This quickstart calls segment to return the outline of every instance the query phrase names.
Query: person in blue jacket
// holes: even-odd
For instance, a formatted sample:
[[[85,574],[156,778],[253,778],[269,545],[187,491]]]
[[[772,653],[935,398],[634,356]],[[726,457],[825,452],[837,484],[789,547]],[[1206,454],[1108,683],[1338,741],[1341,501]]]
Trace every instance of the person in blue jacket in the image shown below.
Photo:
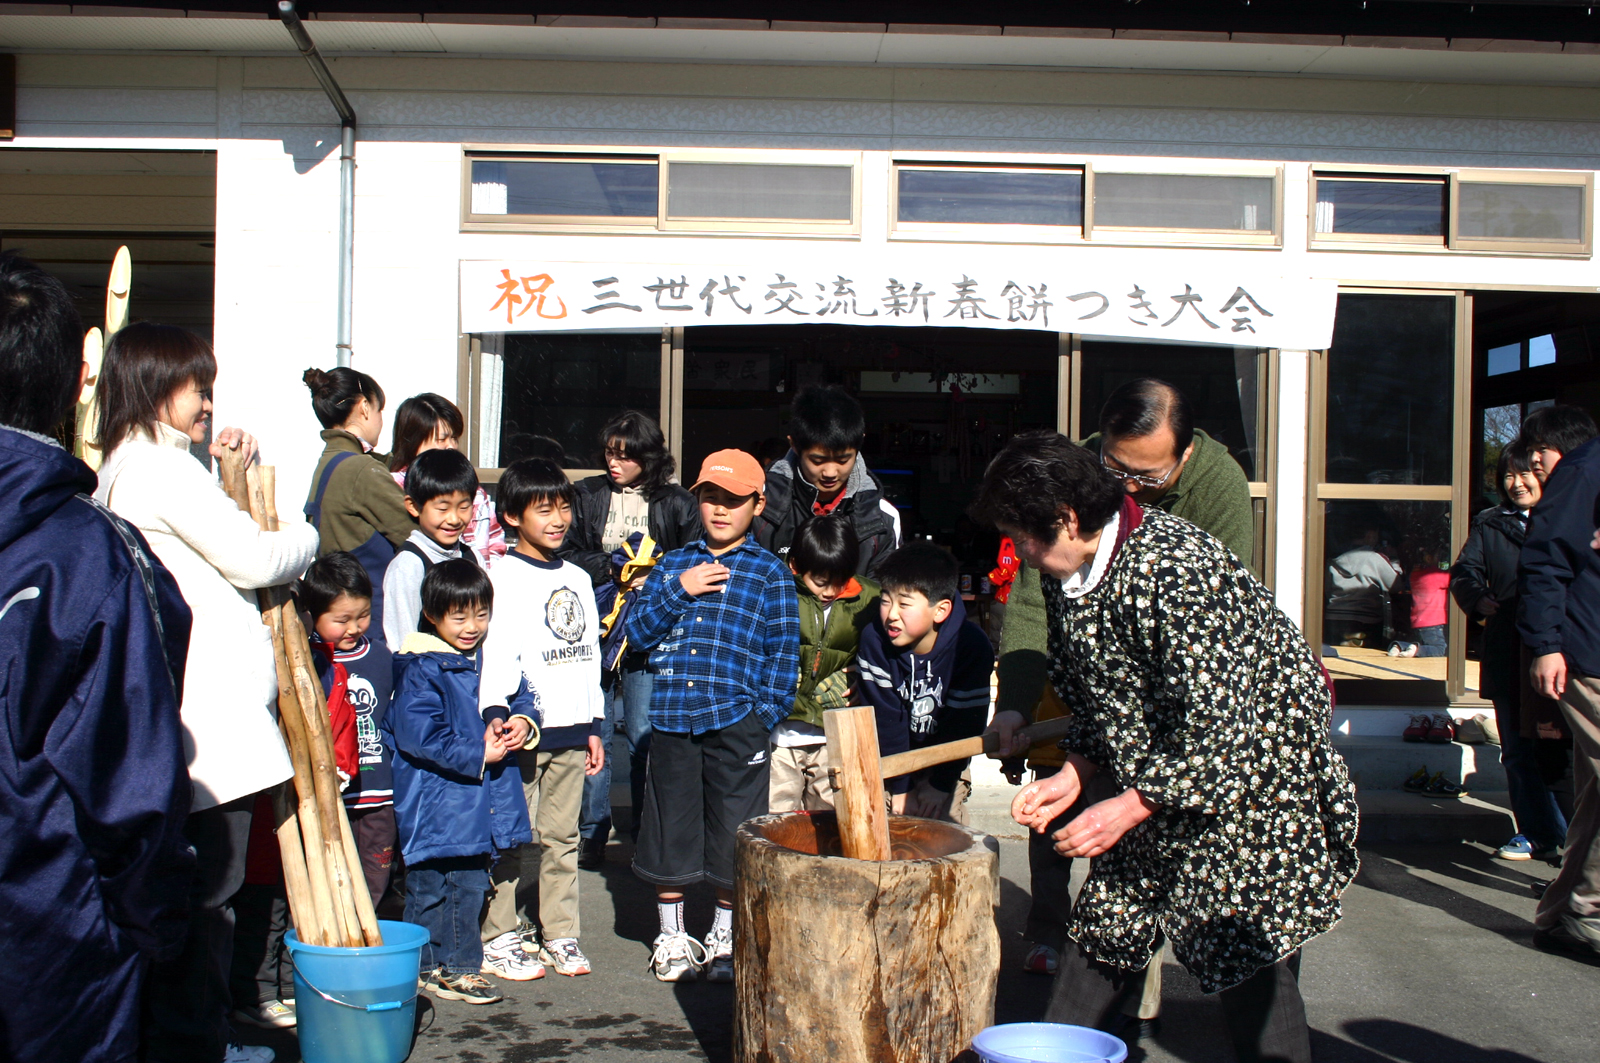
[[[91,501],[96,475],[49,436],[74,408],[83,383],[82,326],[66,288],[31,262],[10,253],[0,255],[0,692],[0,936],[15,976],[0,998],[0,1059],[118,1062],[137,1058],[142,983],[150,960],[169,958],[183,943],[194,857],[182,834],[192,799],[178,710],[191,618],[174,580],[155,558],[139,532]]]
[[[532,831],[515,751],[538,744],[538,712],[524,678],[508,707],[491,710],[486,720],[479,710],[480,647],[489,627],[494,591],[486,573],[475,562],[459,559],[437,563],[426,573],[421,590],[424,629],[408,635],[395,660],[395,695],[381,726],[394,756],[395,809],[401,853],[407,867],[405,921],[428,928],[430,940],[421,953],[425,987],[439,997],[485,1005],[501,999],[484,977],[480,917],[490,882],[489,869],[496,855],[532,842]]]

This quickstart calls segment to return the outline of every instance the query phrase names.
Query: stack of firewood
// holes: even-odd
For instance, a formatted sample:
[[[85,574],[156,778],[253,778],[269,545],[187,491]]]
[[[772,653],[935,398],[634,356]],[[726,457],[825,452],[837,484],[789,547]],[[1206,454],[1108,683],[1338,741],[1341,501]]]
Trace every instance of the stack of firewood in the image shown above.
[[[274,795],[276,826],[291,914],[298,939],[305,944],[340,947],[374,946],[383,944],[373,904],[364,880],[353,835],[340,793],[325,698],[304,627],[287,586],[257,591],[264,623],[271,629],[278,683],[279,724],[293,764],[294,778],[278,787]],[[225,450],[220,465],[223,489],[267,531],[277,530],[273,467],[245,466],[240,452]]]

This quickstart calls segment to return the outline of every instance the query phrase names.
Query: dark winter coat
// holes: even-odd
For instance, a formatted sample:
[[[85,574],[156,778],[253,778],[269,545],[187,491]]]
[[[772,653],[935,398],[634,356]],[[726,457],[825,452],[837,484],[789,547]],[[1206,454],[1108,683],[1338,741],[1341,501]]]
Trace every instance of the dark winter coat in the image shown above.
[[[140,989],[148,960],[169,957],[184,939],[194,856],[181,833],[192,803],[178,705],[192,617],[175,584],[137,531],[88,499],[98,483],[91,469],[47,439],[0,426],[0,713],[0,932],[14,976],[0,1000],[0,1060],[125,1061],[138,1054]]]
[[[874,577],[883,557],[898,547],[900,540],[900,525],[897,511],[885,497],[880,483],[858,457],[846,484],[843,497],[832,512],[848,517],[860,543],[856,573]],[[792,450],[768,469],[765,487],[765,506],[754,522],[752,532],[761,545],[785,561],[796,530],[813,515],[818,492],[798,471],[796,453]]]
[[[1527,518],[1510,506],[1500,506],[1482,511],[1474,518],[1469,536],[1450,571],[1450,591],[1459,606],[1474,620],[1482,615],[1476,610],[1485,597],[1497,603],[1497,612],[1485,618],[1480,683],[1482,696],[1500,704],[1511,700],[1521,688],[1519,679],[1521,640],[1516,631],[1518,562],[1526,532]]]
[[[1529,527],[1520,557],[1518,630],[1534,656],[1562,652],[1571,670],[1585,677],[1600,677],[1600,555],[1591,544],[1597,524],[1597,506],[1600,502],[1600,439],[1592,440],[1564,455],[1544,486],[1542,497],[1531,513]]]
[[[617,489],[608,475],[604,473],[577,482],[572,525],[557,556],[574,563],[589,573],[594,586],[602,586],[614,580],[610,554],[602,548],[602,537],[613,494]],[[648,532],[661,554],[680,548],[704,535],[698,504],[693,495],[677,484],[667,483],[658,488],[648,499]]]
[[[798,575],[795,579],[801,628],[799,686],[790,720],[823,727],[823,711],[845,705],[842,695],[849,685],[842,673],[856,661],[862,632],[877,617],[880,589],[876,583],[864,577],[855,577],[831,604],[824,624],[824,606],[804,585]]]
[[[479,710],[479,670],[482,654],[467,658],[436,637],[414,632],[395,659],[395,695],[382,726],[385,741],[394,751],[395,810],[400,850],[407,864],[446,858],[485,855],[531,842],[532,834],[518,763],[513,755],[496,764],[484,764],[484,733],[487,725]],[[511,712],[539,720],[525,681],[512,701]]]

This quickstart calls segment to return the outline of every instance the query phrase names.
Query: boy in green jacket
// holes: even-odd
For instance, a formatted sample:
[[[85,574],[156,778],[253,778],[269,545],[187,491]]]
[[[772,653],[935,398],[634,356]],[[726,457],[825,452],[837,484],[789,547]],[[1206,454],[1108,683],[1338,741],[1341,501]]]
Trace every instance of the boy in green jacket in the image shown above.
[[[835,795],[823,726],[823,711],[848,705],[854,696],[855,664],[861,632],[877,612],[879,588],[871,579],[855,575],[859,554],[857,535],[848,518],[836,514],[811,517],[795,533],[788,557],[797,585],[801,631],[799,685],[792,713],[773,728],[768,811],[833,810]]]

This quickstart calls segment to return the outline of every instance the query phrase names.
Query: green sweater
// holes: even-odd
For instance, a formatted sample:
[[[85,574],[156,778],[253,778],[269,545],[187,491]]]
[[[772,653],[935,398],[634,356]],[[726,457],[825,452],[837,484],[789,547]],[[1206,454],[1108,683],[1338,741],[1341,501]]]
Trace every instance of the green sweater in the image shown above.
[[[1196,429],[1193,454],[1174,484],[1154,505],[1193,524],[1219,539],[1256,575],[1253,568],[1253,515],[1247,477],[1225,446]],[[1016,711],[1030,721],[1046,680],[1047,629],[1043,596],[1038,573],[1025,564],[1018,571],[1006,607],[999,652],[996,712]],[[1083,442],[1083,446],[1098,454],[1100,435],[1096,433]]]
[[[398,550],[417,526],[405,507],[403,493],[379,456],[367,453],[354,435],[344,429],[330,429],[320,433],[326,445],[312,478],[308,502],[314,498],[325,466],[339,452],[351,452],[357,456],[345,460],[334,469],[323,497],[319,557],[332,552],[354,550],[369,540],[375,531],[385,536]]]
[[[847,670],[856,661],[861,632],[877,615],[880,587],[865,576],[854,577],[851,586],[832,603],[824,625],[822,604],[796,575],[795,579],[801,623],[800,674],[794,709],[787,719],[822,727],[824,710],[846,706],[847,702],[843,695],[852,684]]]

